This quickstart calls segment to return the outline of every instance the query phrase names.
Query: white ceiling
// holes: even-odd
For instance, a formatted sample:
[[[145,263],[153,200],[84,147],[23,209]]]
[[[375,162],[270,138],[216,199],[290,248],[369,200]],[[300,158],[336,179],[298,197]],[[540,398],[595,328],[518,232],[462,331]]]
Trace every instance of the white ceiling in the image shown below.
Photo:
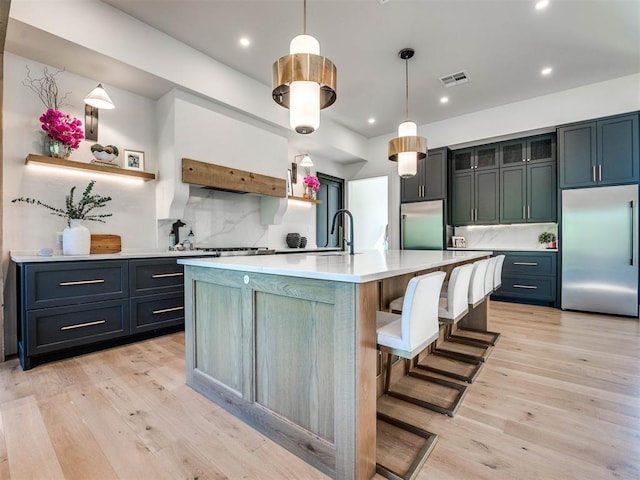
[[[404,62],[397,55],[401,48],[413,47],[417,52],[409,64],[409,113],[412,120],[424,124],[512,102],[640,72],[640,0],[552,0],[545,10],[534,10],[535,0],[391,0],[383,4],[376,0],[307,0],[307,32],[320,40],[321,54],[334,61],[338,70],[338,100],[322,114],[367,137],[391,133],[405,117]],[[274,60],[288,53],[290,39],[303,31],[303,0],[102,0],[266,85],[271,86],[271,68]],[[440,85],[439,77],[465,69],[470,78],[470,82],[449,88]],[[36,59],[34,54],[20,51],[16,34],[9,28],[6,50]],[[253,44],[247,49],[239,45],[240,36],[248,36]],[[539,73],[543,66],[553,66],[553,73],[545,78]],[[158,95],[163,86],[157,83],[146,95]],[[132,79],[129,90],[143,94]],[[451,100],[444,106],[438,99],[445,94]],[[367,124],[368,117],[376,117],[375,125]],[[138,71],[132,71],[131,76],[144,76]],[[123,68],[122,81],[127,78]]]

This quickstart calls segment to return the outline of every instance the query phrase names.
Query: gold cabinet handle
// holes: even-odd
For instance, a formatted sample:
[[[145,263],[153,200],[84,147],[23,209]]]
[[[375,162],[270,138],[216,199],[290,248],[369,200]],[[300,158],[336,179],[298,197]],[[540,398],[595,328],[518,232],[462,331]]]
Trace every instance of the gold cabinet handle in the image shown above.
[[[178,306],[180,307],[175,307],[157,310],[156,310],[152,312],[155,316],[155,314],[159,314],[176,311],[183,310],[184,310],[184,306]]]
[[[102,324],[106,323],[106,320],[98,320],[96,321],[88,322],[80,324],[70,325],[61,327],[61,331],[70,330],[91,326]]]
[[[513,265],[530,266],[536,266],[538,265],[537,262],[513,262]]]
[[[173,273],[155,274],[150,277],[153,278],[162,278],[173,277],[182,276],[185,274],[182,272],[175,272]]]
[[[98,279],[94,280],[75,281],[61,282],[58,284],[61,286],[73,286],[77,285],[94,284],[103,283],[106,281],[103,279]]]
[[[535,286],[527,285],[514,284],[513,286],[514,288],[531,289],[536,289],[539,287]]]

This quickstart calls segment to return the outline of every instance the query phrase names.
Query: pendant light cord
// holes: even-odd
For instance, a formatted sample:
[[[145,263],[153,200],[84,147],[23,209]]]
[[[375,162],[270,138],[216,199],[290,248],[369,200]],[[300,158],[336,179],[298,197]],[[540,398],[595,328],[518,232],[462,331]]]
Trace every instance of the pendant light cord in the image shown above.
[[[405,59],[405,87],[406,96],[405,94],[406,106],[406,119],[409,120],[409,111],[408,104],[409,106],[408,99],[409,95],[408,92],[409,88],[408,75],[408,59]]]
[[[303,32],[306,36],[307,29],[306,22],[306,0],[304,0],[303,5]]]

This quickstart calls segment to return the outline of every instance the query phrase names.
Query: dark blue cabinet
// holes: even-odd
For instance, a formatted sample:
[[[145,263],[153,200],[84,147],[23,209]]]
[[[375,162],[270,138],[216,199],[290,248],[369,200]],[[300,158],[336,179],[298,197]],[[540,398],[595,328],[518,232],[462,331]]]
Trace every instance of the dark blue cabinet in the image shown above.
[[[96,350],[138,338],[140,333],[151,335],[166,332],[170,328],[182,328],[184,322],[183,267],[177,263],[175,258],[148,258],[140,259],[35,262],[18,264],[16,270],[17,277],[19,314],[18,325],[18,352],[22,367],[26,370],[43,361]]]
[[[519,303],[526,303],[557,306],[557,252],[553,251],[528,252],[522,251],[495,251],[494,255],[505,255],[502,273],[502,286],[490,297],[496,300],[511,301]]]
[[[557,129],[558,139],[559,178],[560,188],[586,187],[636,183],[640,180],[639,129],[639,113],[632,113],[564,126]]]
[[[442,148],[429,150],[427,158],[423,160],[418,161],[416,176],[401,179],[401,203],[408,203],[412,202],[445,199],[447,195],[447,169],[449,148]]]

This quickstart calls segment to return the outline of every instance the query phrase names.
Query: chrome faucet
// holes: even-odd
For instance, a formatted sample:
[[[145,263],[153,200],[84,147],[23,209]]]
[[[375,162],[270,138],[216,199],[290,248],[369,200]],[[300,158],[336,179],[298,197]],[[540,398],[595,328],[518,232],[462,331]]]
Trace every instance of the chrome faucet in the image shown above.
[[[340,213],[344,213],[348,215],[350,219],[350,241],[345,241],[346,245],[350,246],[350,255],[354,255],[354,230],[353,217],[350,211],[346,209],[341,209],[336,211],[333,217],[332,222],[332,226],[330,234],[333,234],[335,230],[336,219]]]

